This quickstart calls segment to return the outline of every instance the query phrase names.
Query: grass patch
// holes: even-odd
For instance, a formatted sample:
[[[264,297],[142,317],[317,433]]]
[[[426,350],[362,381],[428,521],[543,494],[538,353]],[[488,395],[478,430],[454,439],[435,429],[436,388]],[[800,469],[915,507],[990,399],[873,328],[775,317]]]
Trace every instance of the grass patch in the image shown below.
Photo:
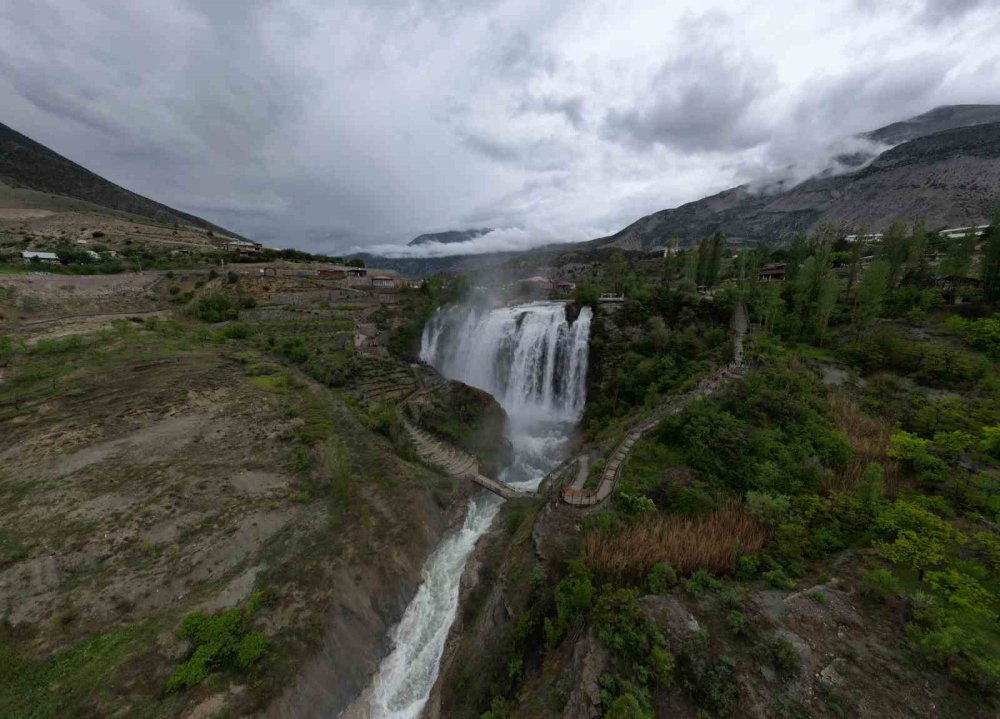
[[[97,715],[93,697],[102,689],[116,686],[115,675],[132,657],[146,650],[155,643],[156,626],[150,619],[111,631],[84,641],[67,651],[44,660],[35,660],[22,654],[10,643],[0,643],[0,716],[33,719],[87,715]]]

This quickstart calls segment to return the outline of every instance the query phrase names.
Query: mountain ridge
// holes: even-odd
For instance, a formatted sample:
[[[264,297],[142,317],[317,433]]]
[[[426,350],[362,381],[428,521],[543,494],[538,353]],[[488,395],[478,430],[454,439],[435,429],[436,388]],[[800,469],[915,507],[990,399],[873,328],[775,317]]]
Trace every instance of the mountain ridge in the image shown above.
[[[925,217],[929,227],[961,226],[988,222],[1000,197],[1000,106],[958,106],[963,112],[950,112],[954,107],[937,108],[929,113],[867,133],[866,137],[883,138],[909,137],[853,171],[834,175],[818,175],[776,192],[754,192],[744,184],[692,202],[646,215],[610,236],[589,241],[586,246],[648,251],[665,244],[673,236],[686,245],[720,229],[733,239],[753,242],[781,240],[828,222],[853,227],[864,225],[874,230],[883,229],[897,218]],[[958,121],[969,121],[973,124],[940,130],[936,128]]]

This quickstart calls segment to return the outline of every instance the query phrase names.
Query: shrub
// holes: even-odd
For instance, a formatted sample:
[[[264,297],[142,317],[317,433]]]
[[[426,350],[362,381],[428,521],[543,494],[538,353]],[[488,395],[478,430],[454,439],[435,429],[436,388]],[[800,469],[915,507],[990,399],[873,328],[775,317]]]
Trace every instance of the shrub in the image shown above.
[[[745,636],[748,632],[748,621],[746,615],[739,611],[733,610],[726,615],[726,625],[728,630],[735,636]]]
[[[722,589],[722,582],[712,576],[710,573],[703,569],[697,569],[685,582],[685,588],[689,591],[694,592],[709,591],[716,592]]]
[[[884,568],[879,568],[867,572],[862,579],[861,586],[861,591],[863,595],[875,600],[881,601],[898,592],[898,583],[892,572]]]
[[[203,321],[210,323],[216,323],[235,318],[237,315],[237,311],[229,297],[222,293],[214,293],[199,300],[196,305],[195,310],[196,316]]]
[[[689,695],[697,707],[706,711],[712,716],[725,717],[732,715],[738,706],[739,688],[733,677],[734,661],[726,656],[714,657],[709,649],[707,637],[702,631],[685,640],[677,656],[676,669],[678,680],[681,686]]]
[[[795,588],[795,583],[786,573],[783,569],[777,568],[763,573],[763,577],[774,587],[781,590],[790,591]]]
[[[593,598],[594,590],[589,571],[580,562],[569,562],[570,575],[559,582],[554,591],[556,614],[554,622],[547,618],[545,622],[546,645],[552,648],[558,645],[567,629],[584,617],[590,609]]]
[[[249,335],[249,328],[246,324],[239,322],[235,322],[225,327],[222,331],[223,336],[228,339],[246,339]]]
[[[776,526],[782,523],[789,515],[791,507],[788,497],[781,495],[771,495],[763,492],[749,491],[746,496],[746,504],[747,512],[752,516],[771,526]]]
[[[759,573],[760,563],[757,557],[750,555],[743,555],[738,558],[737,565],[737,578],[743,581],[748,581],[754,579]]]
[[[797,650],[788,640],[779,637],[772,641],[767,649],[771,660],[776,670],[781,674],[787,676],[797,675],[800,671],[801,661]]]
[[[176,667],[168,682],[168,689],[173,690],[184,689],[198,684],[214,671],[228,669],[245,671],[253,667],[267,652],[268,639],[262,632],[249,630],[252,611],[235,608],[219,614],[209,615],[197,610],[185,616],[178,631],[179,638],[189,640],[194,648],[188,659]]]
[[[678,580],[676,571],[666,562],[660,562],[654,566],[649,575],[648,582],[649,591],[654,594],[666,594],[676,585]]]
[[[642,705],[636,697],[629,692],[618,697],[613,701],[604,715],[605,719],[652,719],[652,715],[644,709]]]
[[[282,341],[278,348],[280,353],[293,362],[298,363],[304,363],[309,357],[309,349],[304,340],[300,337],[291,337]]]

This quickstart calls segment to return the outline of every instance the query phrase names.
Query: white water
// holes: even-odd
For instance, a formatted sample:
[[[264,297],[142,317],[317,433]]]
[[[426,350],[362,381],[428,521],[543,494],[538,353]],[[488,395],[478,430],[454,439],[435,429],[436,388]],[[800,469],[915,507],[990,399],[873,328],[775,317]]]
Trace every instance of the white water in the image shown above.
[[[564,304],[541,302],[501,309],[453,308],[438,312],[425,326],[420,356],[446,376],[486,390],[496,397],[510,417],[509,436],[514,449],[514,460],[499,479],[519,489],[534,490],[544,475],[558,464],[560,450],[584,407],[591,308],[584,308],[572,326],[566,321]],[[483,490],[471,500],[463,528],[445,537],[425,564],[421,586],[392,635],[393,650],[380,667],[373,683],[369,716],[373,719],[416,719],[424,708],[438,673],[440,659],[458,604],[460,580],[468,557],[480,536],[487,531],[503,500]]]

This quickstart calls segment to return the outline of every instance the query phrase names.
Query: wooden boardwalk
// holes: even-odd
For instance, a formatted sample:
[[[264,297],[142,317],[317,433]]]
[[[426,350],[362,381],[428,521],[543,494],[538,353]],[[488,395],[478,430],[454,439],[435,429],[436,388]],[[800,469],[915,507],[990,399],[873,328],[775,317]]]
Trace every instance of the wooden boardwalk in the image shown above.
[[[578,481],[561,489],[561,496],[564,502],[572,506],[587,507],[599,504],[611,496],[632,450],[641,437],[655,427],[666,417],[680,412],[688,402],[713,393],[725,382],[742,376],[744,368],[744,337],[748,328],[747,312],[744,303],[738,302],[734,309],[731,326],[734,332],[734,359],[730,364],[704,380],[693,390],[669,399],[648,417],[629,429],[609,457],[602,473],[600,481],[595,491],[586,491]]]

